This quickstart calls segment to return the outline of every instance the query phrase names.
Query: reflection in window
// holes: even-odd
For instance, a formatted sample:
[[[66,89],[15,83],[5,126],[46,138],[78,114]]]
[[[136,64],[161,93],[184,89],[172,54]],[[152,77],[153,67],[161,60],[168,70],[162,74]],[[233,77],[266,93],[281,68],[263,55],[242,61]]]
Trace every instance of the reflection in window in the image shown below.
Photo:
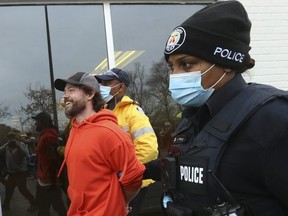
[[[130,96],[139,102],[149,117],[156,132],[160,132],[162,127],[168,122],[172,128],[176,125],[178,119],[181,115],[181,108],[172,101],[168,91],[168,82],[169,70],[163,58],[164,45],[173,28],[204,6],[195,4],[179,5],[158,4],[152,5],[112,4],[111,9],[111,14],[116,66],[128,71],[131,77]],[[48,100],[51,90],[45,16],[45,6],[18,6],[0,7],[0,56],[1,72],[0,123],[2,127],[0,135],[0,144],[4,143],[7,136],[6,124],[23,132],[30,132],[33,125],[30,114],[38,109],[49,110],[52,102]],[[92,5],[54,5],[47,6],[48,12],[51,48],[54,78],[67,78],[71,73],[79,71],[90,72],[104,71],[108,68],[106,42],[102,3]],[[61,131],[64,127],[67,120],[58,103],[58,126]],[[20,201],[15,215],[21,215],[26,210]],[[56,90],[56,100],[60,102],[63,93]],[[5,190],[0,186],[0,194],[2,198]]]
[[[87,5],[77,6],[48,6],[50,28],[50,32],[54,69],[54,78],[66,78],[73,73],[79,71],[88,72],[92,72],[97,64],[107,57],[105,33],[103,15],[102,5]],[[62,128],[67,121],[63,111],[58,112],[58,117],[59,127]],[[61,99],[63,94],[64,93],[56,90],[56,97],[58,103]]]
[[[170,122],[174,128],[179,118],[176,116],[181,116],[181,107],[175,104],[171,98],[168,89],[168,84],[169,70],[166,63],[163,58],[164,56],[164,46],[170,34],[175,27],[180,24],[194,13],[204,7],[205,5],[190,4],[178,5],[159,4],[155,5],[115,5],[111,5],[111,12],[114,41],[114,49],[124,53],[129,51],[142,52],[137,58],[127,58],[125,62],[117,62],[116,56],[116,67],[122,68],[130,73],[131,84],[129,88],[129,95],[140,103],[142,107],[148,116],[156,132],[160,131],[165,122]]]
[[[27,101],[24,94],[30,86],[34,89],[38,89],[43,86],[50,87],[49,71],[47,57],[47,48],[45,22],[44,7],[0,7],[0,27],[1,31],[0,38],[0,45],[1,77],[2,75],[0,89],[2,93],[5,92],[5,94],[1,94],[1,102],[9,107],[9,112],[14,116],[16,111],[20,110],[21,106],[26,106]],[[1,123],[11,124],[21,130],[21,125],[19,125],[19,121],[14,117],[12,122],[3,118]]]

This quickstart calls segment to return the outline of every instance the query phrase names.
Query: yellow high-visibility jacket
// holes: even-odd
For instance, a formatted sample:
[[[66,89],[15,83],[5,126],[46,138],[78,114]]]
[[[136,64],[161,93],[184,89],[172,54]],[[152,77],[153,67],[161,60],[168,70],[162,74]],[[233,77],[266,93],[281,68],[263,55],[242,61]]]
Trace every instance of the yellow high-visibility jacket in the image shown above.
[[[130,134],[132,139],[135,146],[136,156],[138,160],[142,163],[146,163],[157,158],[158,156],[158,147],[157,138],[155,133],[148,118],[138,104],[127,96],[124,96],[120,102],[116,105],[113,111],[117,117],[118,121],[118,125],[120,125],[122,129]],[[142,187],[145,187],[154,182],[152,181],[154,180],[148,179],[142,181]]]

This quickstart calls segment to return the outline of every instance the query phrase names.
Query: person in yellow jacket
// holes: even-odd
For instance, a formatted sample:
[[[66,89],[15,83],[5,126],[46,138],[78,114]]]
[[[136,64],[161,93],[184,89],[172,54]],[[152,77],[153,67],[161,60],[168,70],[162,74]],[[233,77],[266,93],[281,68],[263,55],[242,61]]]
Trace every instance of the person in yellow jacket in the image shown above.
[[[101,83],[100,88],[100,92],[102,96],[106,103],[104,107],[113,111],[117,117],[118,123],[121,127],[124,130],[130,134],[134,144],[137,158],[141,163],[146,163],[157,158],[158,156],[158,147],[157,138],[149,120],[148,116],[146,116],[139,104],[126,95],[126,92],[129,85],[129,78],[127,73],[123,70],[117,68],[113,68],[100,75],[95,76],[97,80]],[[154,182],[150,179],[142,181],[142,188],[137,196],[133,200],[130,204],[132,210],[128,216],[138,215],[141,205],[147,191],[147,186]]]

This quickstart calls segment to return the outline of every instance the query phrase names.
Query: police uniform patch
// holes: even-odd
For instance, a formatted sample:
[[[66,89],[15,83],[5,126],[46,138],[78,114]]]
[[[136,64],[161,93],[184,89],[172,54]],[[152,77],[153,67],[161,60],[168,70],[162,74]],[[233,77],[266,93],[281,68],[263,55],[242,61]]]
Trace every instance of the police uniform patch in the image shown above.
[[[195,194],[202,194],[202,195],[207,193],[208,177],[208,157],[195,156],[191,157],[190,155],[182,155],[178,157],[178,171],[179,175],[178,179],[179,185],[179,189],[182,191],[188,191]]]
[[[183,134],[182,135],[178,135],[174,138],[173,142],[174,146],[176,144],[181,144],[187,142],[187,135]]]
[[[166,44],[164,53],[166,54],[170,54],[179,48],[184,43],[186,36],[186,32],[184,28],[182,27],[176,27],[178,28],[174,29],[169,38]]]

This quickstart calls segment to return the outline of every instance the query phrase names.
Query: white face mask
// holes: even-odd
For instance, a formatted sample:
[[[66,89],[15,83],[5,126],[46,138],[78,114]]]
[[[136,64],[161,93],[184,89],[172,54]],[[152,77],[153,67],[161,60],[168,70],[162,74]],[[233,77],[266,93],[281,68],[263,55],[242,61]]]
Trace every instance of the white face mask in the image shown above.
[[[119,93],[119,90],[116,94],[112,95],[110,93],[112,88],[113,88],[121,84],[121,83],[118,84],[112,87],[108,86],[100,85],[100,94],[101,94],[103,98],[106,103],[110,101],[113,97]]]
[[[214,85],[207,89],[203,89],[202,85],[201,84],[201,77],[212,69],[215,65],[213,65],[201,74],[201,71],[197,71],[185,73],[173,74],[170,75],[169,89],[171,93],[171,95],[174,101],[183,106],[188,107],[199,107],[203,105],[208,99],[211,96],[215,89],[213,87],[219,83],[225,75],[226,73],[223,74],[220,78]]]
[[[110,86],[106,86],[100,85],[100,94],[101,94],[103,98],[106,103],[110,101],[113,97],[110,93],[111,89],[111,88]]]

